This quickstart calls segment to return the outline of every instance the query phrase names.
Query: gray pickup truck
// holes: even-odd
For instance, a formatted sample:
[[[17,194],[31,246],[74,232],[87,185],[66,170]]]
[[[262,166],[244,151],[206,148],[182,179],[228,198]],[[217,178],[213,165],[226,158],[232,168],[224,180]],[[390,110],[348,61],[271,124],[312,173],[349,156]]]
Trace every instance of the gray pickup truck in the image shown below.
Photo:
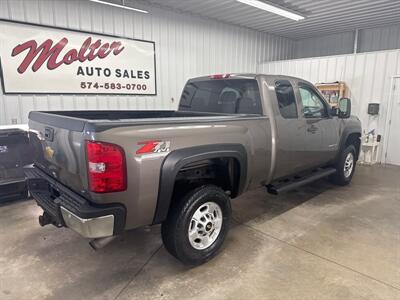
[[[313,85],[301,79],[283,76],[252,74],[224,74],[190,79],[184,88],[177,111],[71,111],[31,112],[29,116],[30,141],[35,150],[34,164],[25,168],[30,192],[44,212],[39,221],[42,226],[49,224],[68,227],[90,240],[93,247],[100,248],[124,231],[146,225],[161,224],[162,239],[167,250],[185,264],[198,265],[212,258],[220,248],[228,232],[231,213],[230,200],[250,189],[265,186],[270,193],[278,194],[327,176],[337,184],[344,185],[351,181],[360,147],[361,124],[357,118],[350,116],[350,99],[341,99],[338,108],[332,109]]]

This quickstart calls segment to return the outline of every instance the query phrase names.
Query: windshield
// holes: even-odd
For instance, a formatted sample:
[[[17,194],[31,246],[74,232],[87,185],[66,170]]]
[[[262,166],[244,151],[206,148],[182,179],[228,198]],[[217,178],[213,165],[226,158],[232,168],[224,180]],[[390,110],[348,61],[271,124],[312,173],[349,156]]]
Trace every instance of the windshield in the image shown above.
[[[261,115],[262,113],[259,89],[256,79],[236,79],[218,80],[214,79],[214,80],[191,82],[186,85],[182,94],[179,107],[179,111],[189,111],[232,114],[254,114]]]

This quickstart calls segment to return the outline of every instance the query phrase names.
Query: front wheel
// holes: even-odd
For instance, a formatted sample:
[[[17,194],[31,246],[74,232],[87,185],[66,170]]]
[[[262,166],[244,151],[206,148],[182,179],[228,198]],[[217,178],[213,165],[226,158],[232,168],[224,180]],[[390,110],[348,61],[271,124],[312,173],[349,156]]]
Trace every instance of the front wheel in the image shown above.
[[[190,192],[179,201],[172,207],[167,219],[162,225],[162,237],[164,245],[170,253],[185,264],[192,265],[199,265],[209,260],[214,257],[222,245],[228,232],[231,213],[230,199],[223,190],[213,185],[205,185]]]
[[[334,183],[342,186],[347,185],[351,182],[355,170],[356,164],[356,151],[354,145],[348,145],[342,152],[336,165],[336,172],[331,178]]]

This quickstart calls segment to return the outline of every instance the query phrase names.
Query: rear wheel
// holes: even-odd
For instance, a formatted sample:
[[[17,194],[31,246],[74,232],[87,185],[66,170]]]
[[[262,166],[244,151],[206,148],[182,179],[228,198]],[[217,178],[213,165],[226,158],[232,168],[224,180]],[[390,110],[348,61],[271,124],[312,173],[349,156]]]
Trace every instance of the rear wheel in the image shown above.
[[[216,255],[223,243],[229,229],[229,225],[231,214],[230,200],[223,190],[213,185],[206,185],[193,190],[185,196],[172,207],[167,219],[162,225],[162,236],[163,242],[167,250],[174,256],[185,264],[192,265],[199,265],[209,260]]]
[[[342,152],[336,165],[336,169],[337,171],[331,178],[331,179],[335,184],[342,185],[346,185],[350,183],[352,179],[355,170],[356,164],[356,151],[354,146],[352,145],[348,145]]]

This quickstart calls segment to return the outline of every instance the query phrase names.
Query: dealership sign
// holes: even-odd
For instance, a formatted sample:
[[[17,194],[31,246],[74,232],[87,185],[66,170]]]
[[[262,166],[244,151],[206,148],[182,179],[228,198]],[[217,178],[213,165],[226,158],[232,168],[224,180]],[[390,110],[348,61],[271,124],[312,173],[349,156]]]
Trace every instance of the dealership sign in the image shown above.
[[[129,39],[106,35],[99,35],[86,32],[67,30],[7,21],[0,21],[0,50],[1,76],[4,93],[26,93],[67,94],[121,94],[144,95],[156,95],[155,43],[147,41]]]

